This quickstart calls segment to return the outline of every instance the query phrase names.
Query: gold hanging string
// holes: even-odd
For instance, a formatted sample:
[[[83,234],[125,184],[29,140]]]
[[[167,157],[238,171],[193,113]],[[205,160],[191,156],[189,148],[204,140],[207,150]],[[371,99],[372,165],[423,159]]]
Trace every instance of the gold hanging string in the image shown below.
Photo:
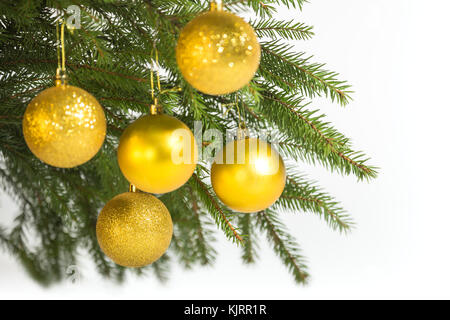
[[[238,116],[239,122],[239,126],[242,122],[241,115],[239,105],[239,99],[237,94],[235,97],[235,101],[231,103],[226,104],[222,104],[223,107],[227,107],[227,108],[224,113],[224,116],[226,116],[229,112],[231,109],[236,108],[236,109]]]
[[[151,53],[151,90],[152,100],[154,101],[156,96],[155,94],[154,73],[156,74],[158,92],[161,93],[161,87],[159,69],[159,58],[158,51],[155,45],[154,45],[152,50]],[[154,62],[153,60],[153,55],[155,58]]]
[[[238,115],[238,130],[237,135],[238,139],[244,139],[248,137],[249,136],[249,132],[246,124],[241,114],[241,112],[239,104],[240,101],[239,96],[240,92],[235,95],[235,101],[232,103],[227,104],[223,104],[222,106],[227,108],[224,113],[224,117],[225,116],[229,113],[229,111],[235,107]],[[241,97],[241,103],[242,101],[242,95]]]
[[[59,25],[60,24],[56,23],[56,28],[57,46],[57,57],[58,65],[57,72],[57,76],[59,76],[61,69],[61,55],[60,51],[61,45],[59,31]]]
[[[178,92],[182,91],[182,88],[178,87],[173,87],[175,88],[166,89],[161,91],[160,93],[161,95],[166,93],[173,92]]]
[[[228,116],[227,115],[231,109],[233,109],[236,105],[236,103],[234,102],[232,103],[224,104],[220,105],[223,107],[227,107],[224,113],[223,114],[224,116]]]
[[[242,120],[241,115],[239,104],[239,97],[237,92],[236,97],[236,107],[238,115],[239,123],[239,127],[241,127]]]
[[[150,114],[157,114],[162,112],[162,107],[158,105],[158,97],[164,94],[172,92],[178,92],[182,91],[182,88],[178,87],[171,88],[162,90],[160,78],[160,74],[159,69],[160,69],[159,60],[159,54],[155,44],[154,43],[151,53],[151,59],[152,57],[151,65],[151,94],[153,102],[150,108]],[[154,74],[156,74],[156,84],[158,91],[158,95],[155,94],[155,83]],[[154,61],[152,60],[154,56]]]
[[[245,139],[249,137],[249,131],[246,124],[244,117],[241,116],[241,112],[239,104],[239,99],[240,97],[240,102],[243,103],[242,93],[240,90],[236,95],[236,106],[238,114],[239,119],[238,134],[237,133],[238,139]]]
[[[155,54],[156,70],[157,84],[159,93],[161,93],[160,73],[159,72],[159,58],[158,51],[155,45]]]
[[[62,61],[61,62],[61,70],[63,73],[64,74],[66,70],[66,68],[65,63],[66,65],[65,56],[65,21],[63,21],[61,27],[61,49],[62,53],[61,56]]]
[[[150,69],[151,77],[151,91],[152,101],[153,101],[150,107],[150,114],[155,115],[156,115],[162,112],[162,108],[158,105],[158,99],[156,98],[155,91],[154,77],[154,73],[156,73],[157,82],[158,94],[161,94],[161,86],[159,72],[159,67],[158,52],[156,47],[154,43],[151,53],[151,71]],[[153,58],[154,52],[155,54],[155,62],[154,64]]]
[[[151,61],[151,72],[150,70],[151,78],[151,91],[152,101],[156,100],[155,99],[154,81],[153,66],[153,61]],[[152,57],[153,55],[153,49],[151,55]]]
[[[56,25],[57,47],[57,57],[58,65],[56,74],[57,78],[57,80],[62,80],[63,84],[66,77],[66,69],[65,46],[65,21],[61,19],[60,19]]]

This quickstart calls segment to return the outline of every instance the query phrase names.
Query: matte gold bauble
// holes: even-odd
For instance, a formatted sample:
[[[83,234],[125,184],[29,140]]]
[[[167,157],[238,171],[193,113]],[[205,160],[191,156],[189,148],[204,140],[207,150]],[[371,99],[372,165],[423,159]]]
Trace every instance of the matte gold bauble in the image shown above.
[[[118,152],[118,160],[121,171],[128,180],[139,189],[151,193],[160,194],[170,192],[179,188],[191,177],[196,167],[198,156],[198,148],[191,130],[181,121],[171,116],[160,114],[158,115],[147,115],[137,120],[126,129],[121,137]]]
[[[221,95],[235,92],[249,83],[254,76],[259,66],[261,51],[257,37],[252,27],[241,18],[232,13],[219,10],[213,10],[200,15],[185,26],[180,35],[177,46],[176,55],[178,66],[184,77],[193,87],[204,93],[212,95]]]
[[[23,132],[26,143],[34,155],[44,162],[55,167],[68,168],[79,166],[94,157],[101,147],[104,141],[106,133],[106,120],[102,107],[94,97],[83,89],[74,86],[66,85],[57,82],[56,86],[46,89],[34,98],[27,107],[23,120]]]
[[[98,218],[96,227],[97,239],[102,251],[117,264],[127,267],[143,267],[156,261],[165,253],[169,246],[172,238],[173,230],[172,220],[169,212],[163,203],[155,197],[149,194],[134,192],[129,192],[118,195],[108,202],[102,210]]]
[[[281,195],[285,187],[286,177],[284,162],[276,150],[272,148],[270,144],[259,139],[253,138],[247,138],[228,143],[225,147],[216,157],[211,169],[211,180],[213,189],[221,201],[230,208],[238,212],[251,213],[263,210],[271,206]]]

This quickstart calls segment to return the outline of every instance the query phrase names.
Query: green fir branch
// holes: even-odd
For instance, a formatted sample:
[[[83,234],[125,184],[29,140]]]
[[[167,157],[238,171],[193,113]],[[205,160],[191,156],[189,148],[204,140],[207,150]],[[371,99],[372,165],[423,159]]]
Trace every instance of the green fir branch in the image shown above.
[[[243,240],[236,227],[232,225],[230,219],[233,214],[231,211],[222,205],[212,191],[210,187],[203,182],[201,178],[194,173],[192,178],[190,180],[191,184],[196,191],[199,197],[207,208],[210,213],[213,217],[217,224],[224,232],[227,238],[238,244],[242,243]]]
[[[251,264],[255,263],[258,258],[258,252],[257,254],[258,247],[257,238],[257,234],[255,230],[254,219],[253,215],[245,213],[239,215],[238,220],[238,224],[243,235],[244,240],[242,247],[242,254],[241,256],[244,263]]]
[[[350,232],[354,226],[354,222],[351,218],[335,199],[325,192],[313,182],[308,181],[304,175],[300,175],[296,173],[294,168],[288,168],[288,173],[286,186],[284,192],[274,206],[274,208],[294,211],[310,212],[319,216],[333,229],[345,233]]]
[[[312,110],[307,109],[308,105],[303,103],[303,99],[272,89],[268,89],[261,93],[262,101],[258,111],[285,135],[279,141],[280,148],[288,155],[294,158],[314,163],[317,161],[333,171],[337,171],[345,175],[353,174],[360,180],[368,180],[377,177],[377,168],[366,164],[369,160],[362,152],[353,150],[349,139],[339,132],[328,123],[323,121],[324,115],[318,114],[318,110]]]
[[[277,254],[282,260],[294,277],[294,278],[297,283],[306,284],[309,275],[305,264],[305,260],[302,256],[294,238],[287,232],[285,227],[279,219],[276,213],[270,210],[266,210],[256,214],[258,224],[261,230],[266,232],[267,238],[270,243]]]
[[[261,66],[273,74],[281,76],[288,82],[294,84],[298,92],[303,95],[311,98],[323,95],[332,99],[332,101],[336,101],[342,105],[348,104],[351,99],[349,95],[352,91],[349,91],[350,86],[346,81],[338,80],[338,73],[324,69],[324,64],[310,62],[312,57],[308,57],[303,53],[298,53],[294,51],[292,45],[282,43],[281,41],[261,42],[262,56]],[[268,78],[269,82],[271,77],[267,77]]]
[[[296,22],[292,20],[290,21],[280,21],[273,19],[262,19],[251,23],[256,33],[260,37],[268,37],[275,40],[280,38],[288,40],[306,40],[311,39],[314,34],[312,30],[313,28],[302,23]]]

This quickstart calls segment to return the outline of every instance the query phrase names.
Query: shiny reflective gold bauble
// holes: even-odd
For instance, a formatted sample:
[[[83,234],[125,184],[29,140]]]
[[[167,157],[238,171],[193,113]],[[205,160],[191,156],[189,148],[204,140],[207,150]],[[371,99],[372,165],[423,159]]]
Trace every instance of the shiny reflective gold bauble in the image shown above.
[[[252,27],[241,18],[232,13],[219,10],[213,10],[200,15],[185,26],[180,35],[177,46],[176,55],[178,65],[185,79],[195,88],[204,93],[212,95],[221,95],[235,92],[249,83],[254,76],[259,66],[261,51],[257,37]]]
[[[173,230],[172,220],[169,212],[163,203],[152,195],[138,192],[129,192],[118,195],[108,202],[102,210],[98,218],[96,229],[98,242],[103,252],[117,264],[127,267],[143,267],[156,261],[165,253],[169,246],[172,238]]]
[[[46,89],[34,98],[27,107],[23,120],[23,133],[27,144],[34,155],[44,162],[55,167],[70,168],[78,166],[88,161],[95,156],[103,144],[106,133],[106,120],[102,107],[94,97],[83,89],[73,86],[61,84],[58,80],[56,86]]]
[[[147,115],[137,120],[126,129],[121,137],[118,152],[118,160],[121,171],[128,180],[139,189],[151,193],[160,194],[170,192],[182,186],[192,175],[196,167],[198,156],[198,148],[193,133],[183,122],[169,115],[160,114],[158,115]]]
[[[214,191],[222,202],[230,208],[238,212],[251,213],[263,210],[271,206],[281,195],[285,187],[286,177],[284,162],[276,150],[268,143],[259,139],[253,138],[247,138],[228,143],[222,151],[218,153],[212,166],[211,171],[211,180]]]

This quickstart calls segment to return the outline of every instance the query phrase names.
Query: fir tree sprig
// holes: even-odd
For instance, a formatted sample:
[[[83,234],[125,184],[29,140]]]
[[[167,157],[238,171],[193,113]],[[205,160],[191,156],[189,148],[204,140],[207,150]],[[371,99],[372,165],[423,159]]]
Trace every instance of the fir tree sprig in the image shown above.
[[[309,276],[306,265],[305,259],[301,255],[297,244],[295,240],[287,231],[285,226],[278,218],[276,213],[270,210],[266,210],[256,214],[257,223],[261,231],[265,231],[268,240],[272,245],[275,251],[292,274],[296,282],[301,283],[306,283]]]
[[[311,182],[303,175],[296,173],[294,168],[288,168],[287,184],[283,193],[277,202],[274,207],[278,209],[284,209],[290,211],[310,212],[316,214],[327,222],[330,227],[343,233],[347,233],[351,231],[354,226],[354,222],[351,218],[335,199],[325,192],[313,182]]]
[[[240,214],[238,218],[238,224],[243,235],[244,240],[242,247],[242,254],[241,256],[244,263],[250,264],[255,263],[258,258],[258,252],[257,254],[258,246],[257,241],[258,239],[256,230],[255,221],[253,215],[247,214]]]
[[[349,139],[339,132],[328,123],[323,121],[324,115],[317,115],[318,110],[312,110],[307,109],[309,103],[303,103],[303,99],[272,89],[270,89],[260,94],[264,101],[259,109],[269,121],[285,134],[286,139],[280,141],[280,146],[292,157],[313,163],[318,162],[332,170],[335,170],[345,175],[353,174],[360,180],[375,178],[377,174],[376,168],[366,164],[369,159],[361,152],[353,150]]]
[[[216,252],[212,245],[215,241],[213,233],[211,229],[212,225],[207,219],[208,213],[204,211],[192,188],[183,187],[177,191],[167,194],[160,198],[166,205],[171,213],[174,224],[174,234],[172,244],[179,258],[180,263],[187,268],[192,268],[197,262],[201,265],[210,265],[215,261]]]
[[[202,181],[203,178],[194,173],[192,178],[190,180],[192,186],[194,187],[202,201],[207,207],[209,212],[215,220],[217,225],[223,230],[227,238],[238,244],[243,242],[243,238],[239,233],[237,228],[231,223],[230,219],[234,214],[222,204],[220,202],[215,195],[210,186]]]
[[[232,9],[240,9],[249,7],[254,10],[254,12],[262,17],[271,16],[276,12],[277,6],[283,5],[287,7],[296,9],[301,10],[303,6],[308,0],[267,0],[263,1],[257,0],[223,0],[225,8]]]
[[[262,54],[262,65],[270,72],[276,75],[282,75],[287,82],[294,84],[296,89],[303,95],[312,98],[323,95],[330,98],[332,101],[336,101],[342,105],[348,104],[350,100],[350,86],[346,81],[338,80],[338,73],[324,69],[325,64],[315,63],[311,62],[312,57],[305,54],[292,51],[294,46],[277,41],[265,42],[261,42]]]
[[[275,40],[280,38],[287,40],[306,40],[311,39],[314,34],[312,26],[308,26],[303,23],[292,21],[279,21],[272,18],[268,19],[262,19],[251,23],[256,33],[260,37],[268,37]]]

